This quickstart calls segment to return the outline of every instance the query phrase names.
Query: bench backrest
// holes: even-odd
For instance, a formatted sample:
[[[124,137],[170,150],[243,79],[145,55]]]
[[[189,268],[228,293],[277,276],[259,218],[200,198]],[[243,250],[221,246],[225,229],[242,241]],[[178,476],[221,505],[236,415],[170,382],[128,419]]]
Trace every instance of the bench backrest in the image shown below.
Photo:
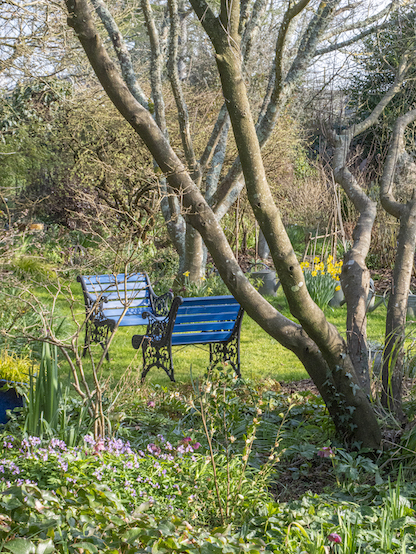
[[[220,342],[228,340],[231,336],[238,321],[239,314],[242,314],[242,308],[233,296],[216,296],[214,297],[207,297],[183,298],[182,303],[178,308],[172,333],[172,345],[199,343]]]
[[[85,275],[76,277],[82,286],[87,313],[91,310],[96,302],[101,302],[102,315],[106,318],[114,319],[116,322],[122,313],[125,306],[129,306],[127,311],[120,323],[120,326],[142,325],[146,323],[142,316],[143,311],[152,312],[153,308],[151,300],[151,287],[149,279],[146,273],[136,273],[132,274],[121,274],[115,275],[111,274],[101,275]]]

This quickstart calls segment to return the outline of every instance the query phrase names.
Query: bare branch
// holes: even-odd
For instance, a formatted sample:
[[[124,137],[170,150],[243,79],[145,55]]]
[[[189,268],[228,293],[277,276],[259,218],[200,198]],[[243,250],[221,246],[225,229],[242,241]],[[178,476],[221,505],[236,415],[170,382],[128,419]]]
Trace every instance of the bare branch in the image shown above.
[[[103,1],[104,0],[91,0],[95,10],[104,25],[111,40],[118,59],[120,64],[122,75],[129,89],[137,100],[147,109],[148,107],[148,102],[136,78],[130,54],[128,50],[123,37],[113,17]]]
[[[399,7],[399,2],[395,0],[386,7],[376,14],[372,16],[359,21],[356,21],[352,23],[347,23],[344,25],[338,25],[333,29],[324,35],[322,38],[323,41],[328,40],[334,36],[339,37],[343,33],[350,31],[361,29],[367,27],[373,23],[378,22],[385,16],[392,13],[392,12]],[[348,6],[348,10],[352,7]]]
[[[169,11],[171,24],[170,29],[169,54],[168,63],[168,74],[175,100],[178,112],[178,117],[181,139],[185,154],[185,158],[189,169],[194,179],[199,171],[193,147],[192,139],[190,131],[189,116],[178,73],[178,51],[179,23],[178,6],[176,0],[168,0]]]
[[[384,24],[377,24],[367,29],[361,33],[351,38],[340,43],[335,43],[326,47],[321,48],[316,51],[315,56],[316,57],[345,48],[351,45],[356,43],[364,38],[389,26],[389,22],[385,22]]]
[[[153,16],[153,12],[149,0],[141,0],[141,5],[145,19],[146,26],[150,42],[151,52],[151,57],[150,78],[152,90],[152,94],[154,105],[154,109],[155,119],[159,127],[166,136],[168,132],[166,123],[165,108],[163,97],[162,84],[162,66],[163,62],[158,33]]]
[[[351,127],[352,137],[356,136],[363,132],[373,125],[392,99],[400,90],[407,73],[410,67],[409,56],[408,54],[404,54],[399,64],[394,81],[392,85],[368,117],[360,123]]]

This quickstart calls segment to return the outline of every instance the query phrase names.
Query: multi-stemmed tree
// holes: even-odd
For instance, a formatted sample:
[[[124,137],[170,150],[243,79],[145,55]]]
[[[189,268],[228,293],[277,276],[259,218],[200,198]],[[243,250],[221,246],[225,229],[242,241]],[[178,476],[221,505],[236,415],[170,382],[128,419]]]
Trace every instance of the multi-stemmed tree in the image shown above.
[[[184,219],[192,228],[193,239],[201,236],[227,286],[247,311],[268,333],[298,356],[321,392],[339,432],[347,439],[354,439],[370,447],[379,447],[381,437],[376,417],[361,383],[346,343],[335,327],[328,322],[323,313],[312,301],[305,286],[303,274],[286,232],[266,178],[261,149],[267,141],[279,115],[318,53],[324,53],[340,47],[336,43],[342,32],[361,27],[359,34],[363,35],[379,22],[381,14],[354,24],[347,21],[335,31],[336,17],[345,15],[345,7],[335,0],[312,6],[305,0],[289,5],[281,18],[275,44],[275,53],[264,102],[256,116],[247,93],[245,64],[246,42],[251,24],[260,25],[255,15],[258,4],[221,1],[218,12],[203,0],[191,0],[192,9],[199,19],[212,45],[225,102],[212,133],[209,152],[197,162],[189,139],[186,112],[181,98],[175,53],[178,42],[178,8],[173,0],[168,3],[170,24],[171,82],[178,108],[184,155],[181,161],[169,143],[164,122],[160,119],[161,85],[160,46],[149,4],[143,1],[141,5],[152,45],[152,107],[137,87],[137,81],[129,81],[131,65],[126,47],[105,6],[96,0],[93,5],[99,12],[113,42],[120,66],[111,58],[100,37],[91,7],[86,0],[67,0],[69,23],[74,29],[100,82],[116,107],[143,140],[166,179],[166,202],[169,208],[181,208],[181,212],[171,213],[167,220],[174,226]],[[219,223],[220,206],[244,185],[254,214],[266,239],[292,314],[299,324],[284,317],[256,292],[239,267]],[[201,188],[202,168],[221,147],[229,117],[239,155],[215,192],[205,197]],[[303,23],[303,32],[292,32],[295,21]],[[292,58],[286,57],[290,46],[295,50]],[[193,257],[199,267],[202,253]],[[318,47],[321,40],[326,40],[325,45]]]

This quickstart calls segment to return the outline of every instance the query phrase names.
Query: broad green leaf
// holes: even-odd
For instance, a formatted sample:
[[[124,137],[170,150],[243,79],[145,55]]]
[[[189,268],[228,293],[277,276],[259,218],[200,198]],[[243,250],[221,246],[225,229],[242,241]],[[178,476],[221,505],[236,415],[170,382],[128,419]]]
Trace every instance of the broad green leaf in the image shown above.
[[[50,554],[55,551],[54,545],[52,539],[48,539],[48,540],[41,541],[37,544],[36,549],[36,554]]]
[[[79,549],[81,548],[92,554],[96,554],[98,551],[98,547],[93,544],[89,542],[83,541],[82,542],[78,542],[73,544],[73,547],[75,547]]]
[[[4,544],[4,548],[14,554],[35,554],[36,550],[35,546],[31,540],[21,538],[17,538],[10,541]]]
[[[132,528],[122,535],[121,539],[126,542],[130,544],[137,540],[143,533],[143,529],[141,528]]]

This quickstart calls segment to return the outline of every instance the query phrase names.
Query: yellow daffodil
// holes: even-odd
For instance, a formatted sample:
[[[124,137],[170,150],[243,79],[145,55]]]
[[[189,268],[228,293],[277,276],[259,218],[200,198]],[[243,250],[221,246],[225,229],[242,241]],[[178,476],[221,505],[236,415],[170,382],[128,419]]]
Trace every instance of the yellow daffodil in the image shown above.
[[[182,274],[186,277],[189,277],[190,273],[191,272],[187,271]]]

